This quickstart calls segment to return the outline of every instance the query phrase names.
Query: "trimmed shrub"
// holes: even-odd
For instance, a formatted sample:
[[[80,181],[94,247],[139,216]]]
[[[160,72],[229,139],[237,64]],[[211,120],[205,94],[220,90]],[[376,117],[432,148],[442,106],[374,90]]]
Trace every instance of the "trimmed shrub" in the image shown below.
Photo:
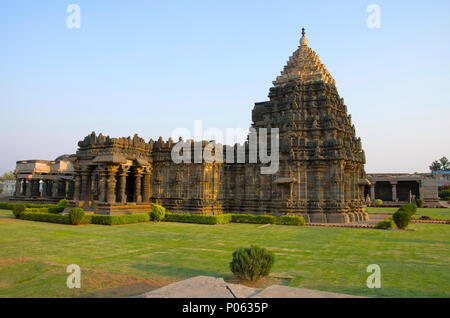
[[[63,207],[63,209],[67,207],[68,203],[67,199],[61,199],[58,203],[57,205],[60,207]]]
[[[51,213],[56,213],[54,214],[60,213],[64,211],[65,207],[61,206],[51,206],[53,207],[48,207],[48,212]]]
[[[417,207],[413,204],[410,203],[406,204],[400,207],[399,210],[403,211],[407,211],[410,215],[411,216],[415,214],[417,210]]]
[[[305,225],[305,221],[303,217],[301,216],[281,215],[277,220],[277,224],[286,225],[291,225],[300,226]]]
[[[270,215],[261,215],[241,214],[231,214],[231,222],[238,223],[244,223],[265,224],[275,224],[277,220],[278,219],[274,216]]]
[[[421,199],[416,199],[416,204],[418,208],[421,208],[423,205],[423,200]]]
[[[393,215],[393,219],[396,225],[399,229],[405,229],[408,225],[410,221],[411,216],[409,211],[399,209],[399,210],[394,213]]]
[[[24,211],[25,213],[26,207],[26,205],[24,204],[15,204],[13,208],[13,214],[14,214],[16,218],[20,218],[20,216]]]
[[[92,220],[93,216],[92,214],[85,214],[83,219],[81,223],[79,224],[92,224]]]
[[[162,221],[164,218],[166,212],[164,207],[160,205],[156,204],[154,204],[153,203],[151,212],[149,213],[151,222],[152,221]]]
[[[70,224],[70,220],[69,216],[65,215],[61,215],[48,213],[32,212],[23,212],[20,216],[20,218],[24,220],[37,221],[55,223],[66,224]]]
[[[266,249],[253,245],[249,248],[239,248],[232,253],[233,259],[229,265],[231,270],[235,276],[242,280],[255,281],[259,280],[262,277],[268,276],[272,267],[274,263],[274,254]]]
[[[374,206],[376,206],[377,207],[382,205],[383,203],[384,202],[380,199],[376,199],[375,201],[374,199]]]
[[[83,209],[81,208],[72,208],[69,212],[70,222],[71,224],[76,225],[82,224],[84,219],[85,213]]]
[[[171,222],[193,223],[214,225],[217,224],[225,224],[230,223],[231,219],[231,214],[210,215],[206,215],[196,214],[192,215],[188,213],[166,213],[164,221]]]
[[[0,209],[7,210],[12,210],[13,208],[13,204],[6,202],[0,202]]]
[[[47,213],[49,212],[49,208],[26,208],[25,212],[34,212]]]
[[[146,222],[150,221],[149,213],[136,213],[138,214],[115,215],[92,215],[90,216],[92,224],[111,225],[129,224],[136,223]]]
[[[393,220],[389,219],[385,219],[385,220],[378,222],[375,227],[377,229],[387,229],[392,228],[394,224]]]

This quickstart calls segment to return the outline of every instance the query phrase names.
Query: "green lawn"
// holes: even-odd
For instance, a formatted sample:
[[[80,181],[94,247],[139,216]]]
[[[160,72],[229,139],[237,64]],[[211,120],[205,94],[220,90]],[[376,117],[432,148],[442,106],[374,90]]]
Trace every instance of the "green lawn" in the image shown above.
[[[263,227],[253,224],[202,225],[175,223],[149,223],[115,226],[90,225],[76,226],[27,221],[13,219],[10,211],[0,210],[0,297],[62,297],[85,296],[129,296],[179,280],[200,275],[207,275],[231,279],[231,274],[228,267],[233,250],[238,247],[253,244],[268,248],[274,252],[276,259],[270,281],[291,286],[377,297],[450,297],[450,226],[438,224],[414,224],[409,227],[415,231],[389,231],[366,229],[281,226],[275,225]],[[65,282],[68,275],[65,271],[67,264],[78,264],[82,271],[82,288],[78,290],[68,289]],[[381,268],[382,285],[380,289],[370,289],[366,287],[366,267],[370,264],[378,264]]]
[[[419,218],[422,216],[428,216],[434,219],[444,219],[449,220],[450,218],[450,209],[446,208],[418,208],[416,213],[413,218]],[[398,208],[394,207],[368,207],[367,210],[368,213],[385,213],[392,214],[398,210]]]

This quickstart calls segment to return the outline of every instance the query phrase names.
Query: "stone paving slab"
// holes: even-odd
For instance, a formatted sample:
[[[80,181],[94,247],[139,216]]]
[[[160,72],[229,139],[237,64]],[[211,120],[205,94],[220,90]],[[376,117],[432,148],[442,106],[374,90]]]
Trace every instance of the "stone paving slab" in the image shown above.
[[[238,284],[228,284],[222,278],[218,278],[205,276],[199,276],[177,282],[155,290],[133,297],[136,298],[359,298],[361,297],[344,294],[335,293],[299,288],[290,287],[278,285],[273,285],[263,290],[252,288]]]
[[[344,294],[328,292],[314,290],[301,288],[297,288],[285,286],[277,285],[273,285],[252,296],[252,298],[365,298],[362,297]]]
[[[235,298],[228,288],[223,278],[219,278],[204,276],[199,276],[177,282],[147,293],[137,296],[139,298]],[[238,290],[237,294],[241,294]]]

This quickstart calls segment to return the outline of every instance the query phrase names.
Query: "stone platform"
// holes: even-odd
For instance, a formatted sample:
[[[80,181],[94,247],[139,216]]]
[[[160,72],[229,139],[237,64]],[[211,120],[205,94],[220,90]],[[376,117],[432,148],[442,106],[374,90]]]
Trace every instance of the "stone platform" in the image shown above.
[[[274,285],[264,289],[257,289],[238,284],[231,284],[224,281],[223,278],[218,278],[206,276],[198,276],[192,278],[177,282],[155,290],[133,297],[134,298],[362,298],[358,296],[299,288],[295,288],[286,286]]]
[[[70,207],[81,207],[88,211],[96,212],[94,214],[113,215],[128,214],[149,212],[152,208],[152,203],[147,203],[137,204],[132,202],[124,204],[110,204],[101,202],[93,201],[70,201],[69,204]]]

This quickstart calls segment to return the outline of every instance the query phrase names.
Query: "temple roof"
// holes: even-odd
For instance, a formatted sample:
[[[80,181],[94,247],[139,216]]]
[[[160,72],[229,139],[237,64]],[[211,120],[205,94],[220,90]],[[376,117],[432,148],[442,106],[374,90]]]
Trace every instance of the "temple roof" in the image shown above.
[[[305,35],[304,29],[302,29],[302,35],[298,49],[292,54],[282,72],[273,83],[276,86],[280,86],[290,81],[299,81],[307,83],[307,82],[322,81],[326,83],[336,85],[334,80],[324,65],[322,64],[317,55],[308,45],[308,40]]]

